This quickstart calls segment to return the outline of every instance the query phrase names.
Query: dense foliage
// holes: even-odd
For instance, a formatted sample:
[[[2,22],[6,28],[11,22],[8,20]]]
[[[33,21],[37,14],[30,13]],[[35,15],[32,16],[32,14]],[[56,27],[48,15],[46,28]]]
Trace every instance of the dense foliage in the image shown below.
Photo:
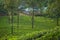
[[[59,40],[60,38],[60,28],[59,27],[57,28],[46,31],[40,31],[42,32],[37,31],[32,33],[28,33],[28,34],[21,37],[19,38],[22,38],[18,40]]]
[[[10,37],[12,36],[9,37],[8,35],[7,39],[10,40],[60,40],[60,28],[58,27],[56,27],[56,28],[48,30],[47,32],[47,30],[41,31],[35,31],[31,33],[26,33],[28,34],[20,36],[16,36]]]
[[[3,40],[60,40],[60,0],[0,0],[0,15],[1,17],[0,18],[0,38]],[[21,13],[22,9],[21,11],[22,7],[21,9],[18,9],[19,6],[23,5],[24,6],[23,9],[26,8],[32,7],[31,8],[33,9],[31,13],[33,15],[29,16],[31,15],[24,15],[26,14],[20,15],[19,13],[23,14]],[[35,12],[34,14],[34,8],[39,8],[39,12],[41,12],[36,16],[34,16]],[[1,15],[2,14],[7,15],[8,13],[8,16],[1,16]],[[39,16],[42,14],[43,14],[43,16]],[[46,31],[41,31],[44,30]],[[10,35],[13,34],[15,35]],[[15,16],[14,14],[15,12]],[[19,15],[16,15],[17,14]]]

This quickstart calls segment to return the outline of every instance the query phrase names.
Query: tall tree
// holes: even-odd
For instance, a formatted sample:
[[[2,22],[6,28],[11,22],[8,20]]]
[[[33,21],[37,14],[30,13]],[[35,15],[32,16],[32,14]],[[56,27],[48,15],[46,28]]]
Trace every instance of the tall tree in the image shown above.
[[[18,10],[18,5],[19,7],[20,0],[4,0],[4,8],[8,10],[9,20],[11,24],[12,22],[11,32],[13,35],[13,18],[14,12]]]
[[[48,8],[48,14],[49,12],[50,16],[55,17],[57,22],[56,21],[57,25],[58,26],[59,26],[59,22],[60,10],[59,12],[60,8],[60,4],[59,6],[60,2],[60,0],[51,0],[53,1],[49,1]]]

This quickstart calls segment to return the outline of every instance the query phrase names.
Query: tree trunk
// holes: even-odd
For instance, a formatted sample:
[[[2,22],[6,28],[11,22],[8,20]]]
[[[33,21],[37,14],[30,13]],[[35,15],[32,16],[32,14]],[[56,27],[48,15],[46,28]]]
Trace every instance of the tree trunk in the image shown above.
[[[11,18],[12,20],[11,13],[12,12],[9,12],[8,15],[9,25],[11,22]]]
[[[32,17],[32,28],[34,28],[34,10],[33,8]]]
[[[11,13],[11,23],[12,21],[11,33],[13,36],[13,26],[14,28],[13,23],[14,23],[13,20],[13,10]]]
[[[34,4],[32,0],[32,9],[33,7],[32,16],[32,28],[34,28]]]
[[[59,26],[59,17],[57,13],[57,26]]]

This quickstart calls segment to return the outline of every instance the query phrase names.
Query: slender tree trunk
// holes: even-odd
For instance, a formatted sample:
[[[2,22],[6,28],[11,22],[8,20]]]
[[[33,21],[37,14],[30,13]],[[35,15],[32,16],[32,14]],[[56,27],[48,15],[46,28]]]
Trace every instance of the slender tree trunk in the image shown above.
[[[11,34],[13,34],[13,22],[14,24],[13,19],[13,10],[11,13],[12,20],[11,18],[12,25],[11,28]]]
[[[59,15],[57,13],[57,26],[59,26]]]
[[[8,19],[10,25],[11,22],[11,12],[8,13]]]
[[[19,32],[19,16],[20,16],[18,11],[17,20],[17,32]]]
[[[17,29],[19,26],[19,14],[18,12],[17,19]]]
[[[32,3],[33,10],[32,15],[32,28],[34,28],[34,4],[32,0]]]
[[[11,27],[11,34],[13,34],[13,15],[13,11],[10,12],[10,10],[8,15],[9,19],[9,24],[12,24]]]
[[[32,19],[32,28],[34,28],[34,10],[33,8]]]

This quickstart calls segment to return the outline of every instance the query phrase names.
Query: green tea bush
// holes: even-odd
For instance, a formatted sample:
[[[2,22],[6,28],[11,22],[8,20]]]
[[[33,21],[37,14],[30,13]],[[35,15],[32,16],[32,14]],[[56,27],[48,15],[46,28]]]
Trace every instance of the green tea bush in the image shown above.
[[[35,31],[31,33],[27,33],[25,36],[25,34],[21,36],[15,37],[15,36],[10,38],[9,36],[8,39],[9,40],[60,40],[60,28],[58,27],[59,28],[49,29],[51,30],[39,31]]]
[[[47,35],[46,33],[45,35],[41,37],[36,39],[37,40],[60,40],[60,28],[56,28],[52,30],[51,29],[48,33],[47,31]]]
[[[18,40],[60,40],[60,28],[56,28],[46,31],[36,31],[31,33],[27,33],[27,34],[20,37],[19,38]]]
[[[34,31],[36,32],[26,34],[25,36],[21,36],[19,40],[33,40],[42,36],[44,36],[45,33],[46,35],[46,31],[42,32],[43,31]]]

